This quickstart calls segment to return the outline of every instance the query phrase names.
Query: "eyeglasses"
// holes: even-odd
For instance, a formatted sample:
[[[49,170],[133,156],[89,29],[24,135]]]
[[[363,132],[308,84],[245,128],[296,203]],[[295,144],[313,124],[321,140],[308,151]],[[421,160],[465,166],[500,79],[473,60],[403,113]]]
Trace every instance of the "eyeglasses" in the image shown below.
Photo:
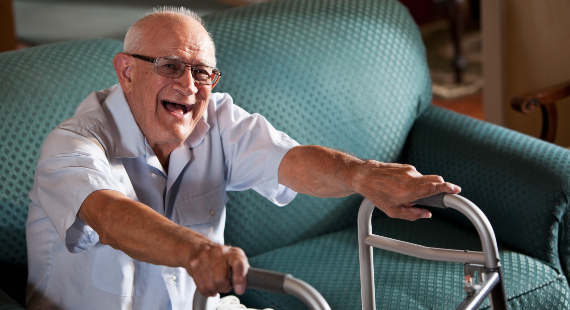
[[[178,60],[162,57],[153,59],[148,57],[135,54],[130,55],[134,57],[154,64],[154,70],[157,74],[168,78],[175,79],[179,78],[184,72],[186,67],[189,67],[193,78],[198,83],[204,85],[212,85],[217,83],[222,73],[218,69],[204,65],[189,65]]]

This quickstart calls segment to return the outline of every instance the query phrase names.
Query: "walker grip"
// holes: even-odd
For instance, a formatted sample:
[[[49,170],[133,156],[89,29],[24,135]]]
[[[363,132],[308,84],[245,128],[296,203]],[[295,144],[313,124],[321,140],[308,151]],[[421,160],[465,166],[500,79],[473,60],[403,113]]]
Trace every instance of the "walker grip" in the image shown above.
[[[281,273],[250,267],[247,276],[247,284],[248,288],[256,289],[266,291],[282,294],[288,294],[284,291],[283,287],[285,279],[292,276],[289,274]]]
[[[440,193],[438,194],[420,199],[412,203],[419,205],[434,207],[441,208],[448,208],[444,204],[443,200],[444,196],[448,193]]]

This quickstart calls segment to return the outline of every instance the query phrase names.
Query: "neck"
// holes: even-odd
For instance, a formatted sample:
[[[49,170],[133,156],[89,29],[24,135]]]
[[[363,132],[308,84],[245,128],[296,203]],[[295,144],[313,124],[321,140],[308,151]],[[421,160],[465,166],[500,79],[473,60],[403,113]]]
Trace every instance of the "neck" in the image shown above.
[[[151,145],[151,147],[153,151],[157,157],[165,172],[168,173],[169,161],[170,155],[172,151],[178,147],[178,146]]]

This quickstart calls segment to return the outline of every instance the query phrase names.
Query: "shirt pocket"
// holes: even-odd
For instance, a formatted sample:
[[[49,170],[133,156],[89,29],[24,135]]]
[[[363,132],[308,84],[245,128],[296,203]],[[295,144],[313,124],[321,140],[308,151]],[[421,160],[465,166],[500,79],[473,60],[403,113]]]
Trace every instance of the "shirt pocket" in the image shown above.
[[[143,295],[146,287],[146,269],[144,265],[134,260],[124,253],[109,246],[98,243],[96,246],[96,251],[92,267],[92,283],[94,287],[102,291],[116,295],[130,297]]]
[[[188,226],[212,223],[218,219],[221,215],[225,206],[228,201],[228,197],[226,191],[225,181],[222,185],[204,194],[182,201],[175,203],[174,207],[177,213],[180,225],[188,227]]]

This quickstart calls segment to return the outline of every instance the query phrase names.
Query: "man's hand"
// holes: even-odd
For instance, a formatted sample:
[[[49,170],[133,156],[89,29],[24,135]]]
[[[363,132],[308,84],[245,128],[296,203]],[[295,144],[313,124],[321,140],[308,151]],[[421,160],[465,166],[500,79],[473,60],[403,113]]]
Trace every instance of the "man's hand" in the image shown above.
[[[413,166],[378,162],[373,160],[364,161],[344,153],[319,146],[297,146],[289,151],[283,159],[279,168],[279,183],[301,193],[319,197],[343,197],[351,194],[358,193],[369,199],[372,203],[391,217],[412,220],[431,217],[431,213],[425,209],[413,207],[413,201],[444,192],[454,194],[460,193],[461,189],[457,186],[444,181],[442,177],[434,175],[423,176]]]
[[[233,288],[236,294],[241,295],[245,293],[246,285],[246,276],[249,268],[249,264],[244,252],[240,248],[220,245],[218,244],[210,244],[208,245],[203,245],[199,251],[195,252],[188,261],[186,269],[195,282],[197,289],[202,295],[210,297],[214,296],[219,292],[226,293],[231,291],[233,282]],[[229,282],[231,277],[232,283]]]
[[[462,190],[457,186],[448,182],[445,182],[441,176],[433,175],[422,175],[413,166],[407,165],[388,163],[383,163],[371,160],[365,162],[359,167],[360,171],[356,175],[353,185],[357,192],[367,198],[377,207],[386,213],[389,217],[410,220],[416,220],[422,218],[430,218],[431,214],[428,210],[421,208],[413,207],[413,202],[419,199],[431,196],[443,192],[453,194],[459,193]]]

